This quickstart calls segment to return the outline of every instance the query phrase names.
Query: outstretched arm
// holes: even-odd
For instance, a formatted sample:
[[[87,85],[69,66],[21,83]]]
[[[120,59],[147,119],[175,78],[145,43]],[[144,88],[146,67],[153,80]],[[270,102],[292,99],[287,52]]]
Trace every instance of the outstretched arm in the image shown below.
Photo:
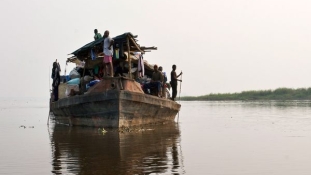
[[[182,81],[182,80],[177,79],[178,77],[182,75],[182,71],[177,77],[176,72],[173,73],[173,78],[177,81],[183,82]]]
[[[176,78],[176,79],[184,73],[181,72]],[[176,76],[176,73],[175,74]]]

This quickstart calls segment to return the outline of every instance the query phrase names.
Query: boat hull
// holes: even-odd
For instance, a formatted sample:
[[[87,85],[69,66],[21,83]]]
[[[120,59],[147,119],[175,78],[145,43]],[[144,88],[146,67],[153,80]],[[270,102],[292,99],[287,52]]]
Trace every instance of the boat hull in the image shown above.
[[[99,92],[76,96],[60,99],[59,101],[51,103],[51,112],[54,114],[52,118],[58,123],[81,126],[104,127],[116,128],[121,127],[130,127],[149,124],[157,123],[170,122],[174,121],[176,115],[180,109],[180,104],[170,100],[154,96],[141,93],[124,90],[119,90],[108,90],[104,92]]]

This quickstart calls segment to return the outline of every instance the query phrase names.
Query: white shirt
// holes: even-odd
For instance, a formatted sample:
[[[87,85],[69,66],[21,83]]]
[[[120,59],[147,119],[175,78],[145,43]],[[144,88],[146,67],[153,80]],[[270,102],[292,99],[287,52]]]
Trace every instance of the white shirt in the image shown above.
[[[112,56],[113,54],[113,46],[112,44],[111,49],[108,49],[111,41],[113,40],[109,37],[107,37],[104,39],[103,50],[104,54],[108,56]]]

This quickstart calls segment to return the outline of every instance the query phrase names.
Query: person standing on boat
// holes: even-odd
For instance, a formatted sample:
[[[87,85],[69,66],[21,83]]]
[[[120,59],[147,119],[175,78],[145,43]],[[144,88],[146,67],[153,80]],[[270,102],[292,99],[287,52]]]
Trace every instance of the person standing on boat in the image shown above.
[[[158,69],[158,66],[156,65],[154,65],[154,71],[152,75],[151,84],[151,86],[155,86],[157,88],[158,92],[158,94],[156,94],[160,97],[162,97],[162,88],[163,78],[162,71],[161,73]]]
[[[165,84],[167,80],[167,78],[165,72],[163,72],[163,69],[161,65],[158,69],[160,73],[161,72],[163,78],[162,85],[162,97],[165,97],[166,98]]]
[[[95,36],[94,34],[94,40],[96,40],[102,38],[102,36],[99,32],[98,34],[98,30],[96,28],[94,31]]]
[[[57,58],[54,63],[53,61],[52,73],[51,78],[54,79],[55,75],[55,73],[56,67],[60,75],[61,69],[59,62],[58,63]]]
[[[171,77],[171,82],[170,82],[172,89],[172,99],[174,102],[177,95],[177,81],[183,82],[181,81],[183,80],[178,80],[177,78],[182,75],[182,71],[177,77],[175,70],[176,72],[176,65],[174,65],[172,66]]]
[[[54,98],[53,101],[58,101],[58,89],[60,82],[60,70],[59,65],[56,61],[53,63],[52,74],[53,81],[52,85],[53,89],[53,94]]]
[[[103,52],[104,54],[104,61],[103,59],[106,69],[106,75],[113,77],[114,74],[112,73],[114,72],[113,69],[112,61],[113,51],[113,45],[114,41],[113,39],[109,37],[109,32],[107,29],[104,34]]]

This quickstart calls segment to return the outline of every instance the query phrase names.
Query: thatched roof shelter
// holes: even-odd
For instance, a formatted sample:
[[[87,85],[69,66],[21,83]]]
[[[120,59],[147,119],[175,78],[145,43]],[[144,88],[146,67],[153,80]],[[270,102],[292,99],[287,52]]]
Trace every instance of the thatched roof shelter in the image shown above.
[[[149,52],[152,50],[157,50],[157,47],[150,47],[140,46],[137,42],[137,35],[133,35],[133,34],[129,32],[121,35],[119,35],[113,38],[114,42],[113,46],[114,50],[118,49],[119,54],[119,58],[117,59],[113,59],[114,62],[118,61],[124,61],[129,63],[129,66],[131,66],[131,63],[137,64],[138,60],[138,59],[135,55],[136,52],[141,52],[139,53],[144,54],[145,52]],[[97,54],[103,52],[103,46],[104,37],[99,39],[91,42],[85,45],[71,53],[73,56],[67,59],[67,62],[71,62],[78,63],[82,61],[83,61],[87,64],[84,65],[88,68],[93,68],[96,64],[101,64],[102,60],[102,56],[98,56]],[[148,62],[144,60],[145,69],[149,70],[153,70],[153,65],[148,64]],[[97,58],[92,60],[91,55],[91,51],[95,53],[96,57]],[[130,55],[130,57],[127,56]]]

